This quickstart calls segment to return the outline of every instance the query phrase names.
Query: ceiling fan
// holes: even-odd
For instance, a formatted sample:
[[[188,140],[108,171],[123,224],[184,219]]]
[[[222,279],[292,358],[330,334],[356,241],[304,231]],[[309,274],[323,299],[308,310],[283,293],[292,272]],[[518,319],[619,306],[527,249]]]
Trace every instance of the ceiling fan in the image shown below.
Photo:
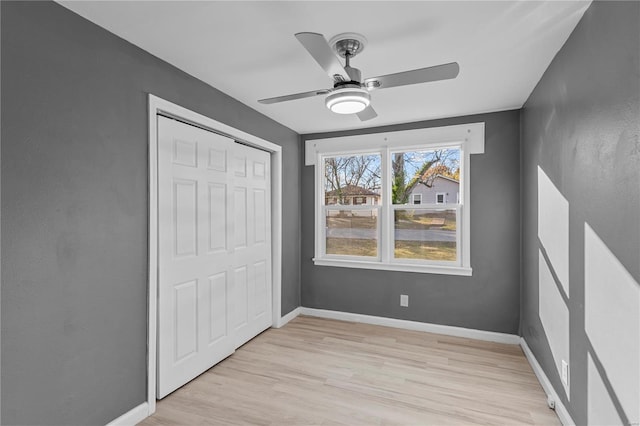
[[[335,36],[328,42],[322,34],[309,32],[302,32],[294,35],[316,61],[328,74],[334,80],[333,89],[323,89],[300,93],[263,99],[257,102],[264,104],[270,104],[322,95],[326,95],[325,102],[327,108],[336,113],[343,114],[356,114],[361,121],[365,121],[375,118],[377,114],[371,105],[371,98],[369,92],[374,90],[455,78],[459,72],[459,65],[455,62],[375,77],[367,78],[362,80],[360,70],[350,66],[350,60],[358,54],[362,52],[366,44],[366,39],[361,35],[354,33],[345,33]],[[345,66],[341,64],[338,56],[345,59]]]

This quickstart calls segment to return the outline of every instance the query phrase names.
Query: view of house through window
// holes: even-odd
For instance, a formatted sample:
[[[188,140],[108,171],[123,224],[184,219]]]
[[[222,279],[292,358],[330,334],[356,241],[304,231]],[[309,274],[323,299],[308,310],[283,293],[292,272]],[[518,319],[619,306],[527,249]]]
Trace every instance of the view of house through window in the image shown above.
[[[325,253],[331,255],[378,257],[379,214],[381,181],[380,162],[380,153],[369,155],[345,156],[326,158],[324,162],[324,177],[326,230]]]
[[[457,252],[457,227],[458,219],[457,208],[444,208],[432,204],[448,204],[444,195],[451,194],[454,201],[459,191],[460,161],[460,149],[456,148],[416,150],[401,152],[391,152],[392,175],[393,233],[394,238],[393,253],[394,258],[440,261],[456,261],[458,257]],[[420,202],[416,203],[417,198]]]
[[[391,258],[435,262],[455,262],[459,259],[458,234],[460,210],[458,205],[460,188],[460,147],[391,152],[387,151],[390,174],[383,176],[381,162],[384,152],[360,155],[344,155],[324,158],[324,181],[325,253],[329,255],[379,258],[382,244],[387,247]],[[385,239],[381,232],[382,221],[389,221],[390,238]],[[383,191],[388,191],[390,202],[384,206]]]

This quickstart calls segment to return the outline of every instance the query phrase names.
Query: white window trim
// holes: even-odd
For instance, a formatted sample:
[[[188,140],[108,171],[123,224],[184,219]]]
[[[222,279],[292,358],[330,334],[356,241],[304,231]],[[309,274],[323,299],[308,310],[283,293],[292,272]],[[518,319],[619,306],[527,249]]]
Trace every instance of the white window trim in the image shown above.
[[[436,196],[435,204],[442,205],[442,204],[446,204],[447,200],[447,194],[444,192],[438,192],[437,191]],[[443,202],[438,202],[438,196],[441,195],[443,196]]]
[[[481,122],[468,124],[421,129],[309,140],[305,141],[305,165],[315,165],[315,256],[314,265],[414,272],[471,276],[472,272],[470,261],[470,218],[471,214],[470,197],[470,155],[484,153],[485,123]],[[325,212],[322,208],[324,199],[322,158],[325,156],[382,153],[381,167],[386,170],[386,176],[390,176],[391,166],[388,160],[390,152],[422,148],[460,146],[460,165],[462,172],[460,190],[460,206],[462,213],[462,223],[458,224],[459,261],[457,265],[417,263],[403,260],[396,260],[384,262],[366,258],[329,258],[323,254],[324,220],[319,216]],[[394,236],[389,220],[380,220],[379,231],[382,237],[378,241],[378,254],[380,259],[393,259],[392,253],[388,253],[390,244],[381,244],[382,239],[388,240]],[[390,191],[385,191],[383,184],[382,199],[382,217],[388,218],[391,212]]]
[[[411,203],[413,205],[418,205],[422,204],[422,194],[412,194],[412,198]],[[419,201],[419,203],[415,203],[417,197]]]

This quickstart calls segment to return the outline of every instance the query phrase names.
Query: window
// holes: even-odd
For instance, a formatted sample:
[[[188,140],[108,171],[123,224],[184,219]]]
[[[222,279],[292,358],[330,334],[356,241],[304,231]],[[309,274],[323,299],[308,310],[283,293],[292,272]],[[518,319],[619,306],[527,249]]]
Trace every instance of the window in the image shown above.
[[[466,275],[471,275],[468,165],[471,153],[482,153],[484,148],[484,123],[466,125],[306,141],[306,164],[316,165],[315,265]],[[457,193],[455,203],[446,193]]]
[[[324,220],[324,252],[326,256],[338,256],[346,258],[378,258],[379,223],[378,219],[380,206],[366,206],[366,197],[361,196],[362,192],[379,196],[377,192],[380,188],[380,153],[359,155],[324,156],[322,161],[324,172],[322,178],[325,199],[336,200],[331,204],[326,204],[322,207]],[[350,206],[352,198],[355,202]]]
[[[392,260],[407,260],[438,264],[458,265],[459,256],[458,227],[459,205],[447,205],[446,210],[438,206],[425,204],[415,207],[415,195],[416,190],[433,192],[443,180],[449,185],[458,185],[457,177],[460,173],[460,158],[461,146],[446,146],[396,151],[390,151],[391,173],[389,186],[391,193],[391,209],[394,213],[389,218],[392,231],[393,245],[390,256]],[[445,197],[440,198],[441,193],[436,193],[436,204],[445,204]],[[414,203],[407,203],[412,194]]]
[[[356,197],[354,200],[354,204],[357,205],[362,205],[367,204],[367,197]]]

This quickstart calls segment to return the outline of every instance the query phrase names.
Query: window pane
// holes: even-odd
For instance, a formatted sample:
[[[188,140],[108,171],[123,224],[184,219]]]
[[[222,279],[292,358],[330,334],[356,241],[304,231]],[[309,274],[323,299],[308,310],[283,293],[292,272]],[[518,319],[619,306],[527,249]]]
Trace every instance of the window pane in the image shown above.
[[[456,200],[459,192],[460,158],[460,149],[456,147],[431,150],[421,150],[402,152],[395,152],[391,154],[392,166],[392,204],[409,204],[417,195],[421,195],[421,202],[426,204],[437,203],[437,193],[448,194],[446,200]]]
[[[324,179],[325,205],[380,205],[380,154],[372,154],[324,158]]]
[[[457,261],[456,229],[456,209],[397,209],[394,216],[394,258],[414,259],[438,261]]]
[[[357,256],[378,257],[377,245],[378,225],[378,209],[370,210],[326,210],[326,254],[336,255]]]

